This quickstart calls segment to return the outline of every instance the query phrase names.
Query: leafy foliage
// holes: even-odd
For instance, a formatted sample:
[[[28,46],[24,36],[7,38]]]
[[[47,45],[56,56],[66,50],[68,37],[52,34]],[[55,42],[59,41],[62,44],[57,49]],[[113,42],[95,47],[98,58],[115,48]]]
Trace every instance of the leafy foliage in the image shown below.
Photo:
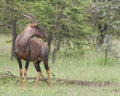
[[[37,19],[41,27],[48,35],[51,39],[49,40],[55,41],[57,46],[59,45],[59,47],[65,45],[70,46],[74,46],[79,49],[88,40],[87,36],[94,34],[92,31],[92,25],[105,22],[103,23],[108,23],[108,19],[110,19],[111,32],[114,34],[116,31],[117,35],[119,31],[119,25],[120,25],[119,21],[120,17],[118,14],[120,10],[119,9],[120,7],[119,0],[93,0],[93,3],[92,0],[39,0],[19,0],[1,0],[0,3],[1,3],[0,8],[0,19],[1,17],[0,24],[0,29],[1,27],[0,33],[10,33],[11,24],[12,20],[17,19],[17,32],[20,33],[23,29],[25,25],[26,24],[30,21],[29,20],[21,16],[22,13],[27,12],[33,14]],[[112,31],[115,30],[114,32]],[[55,36],[55,40],[54,38]],[[72,45],[71,44],[72,41]]]

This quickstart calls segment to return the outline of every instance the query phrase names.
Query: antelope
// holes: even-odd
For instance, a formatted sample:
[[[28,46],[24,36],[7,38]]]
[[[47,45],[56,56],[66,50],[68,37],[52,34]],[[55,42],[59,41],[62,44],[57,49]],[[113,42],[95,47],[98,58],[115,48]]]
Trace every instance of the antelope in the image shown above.
[[[32,38],[34,36],[44,39],[45,37],[45,33],[42,32],[38,24],[33,15],[29,14],[24,14],[22,15],[30,19],[31,22],[26,26],[22,33],[19,34],[16,39],[15,44],[15,52],[17,60],[19,65],[20,81],[20,87],[26,88],[26,80],[27,72],[29,64],[29,62],[33,62],[36,70],[37,72],[37,77],[33,86],[33,88],[36,88],[40,79],[41,75],[42,75],[40,65],[39,65],[41,61],[43,61],[45,69],[46,69],[48,78],[48,85],[50,85],[50,70],[48,65],[48,61],[49,49],[45,42],[44,41]],[[23,73],[22,66],[22,59],[25,60],[26,64],[25,62],[24,77],[24,84],[22,84],[22,77]]]

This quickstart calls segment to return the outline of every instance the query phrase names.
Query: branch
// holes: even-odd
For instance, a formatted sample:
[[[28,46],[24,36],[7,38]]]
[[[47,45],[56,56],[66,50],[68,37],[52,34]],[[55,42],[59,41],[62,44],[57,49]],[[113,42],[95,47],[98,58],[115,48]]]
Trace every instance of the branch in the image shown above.
[[[96,86],[100,87],[107,86],[111,86],[116,83],[111,82],[107,81],[109,82],[98,82],[88,81],[74,80],[63,79],[57,78],[52,78],[53,81],[55,81],[55,83],[66,84],[72,84],[86,86],[92,86],[96,87]],[[7,78],[16,78],[18,82],[19,76],[17,76],[13,75],[10,71],[5,71],[7,72],[0,72],[0,79],[6,80],[4,79]],[[34,80],[37,78],[35,77],[28,77],[25,79],[30,80]],[[43,77],[39,80],[45,82],[46,82],[47,78],[43,78]]]

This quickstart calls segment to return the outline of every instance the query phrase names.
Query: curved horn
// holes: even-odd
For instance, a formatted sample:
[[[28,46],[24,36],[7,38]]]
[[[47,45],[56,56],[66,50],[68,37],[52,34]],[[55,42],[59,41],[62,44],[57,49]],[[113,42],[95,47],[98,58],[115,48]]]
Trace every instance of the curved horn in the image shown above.
[[[28,13],[23,13],[22,15],[28,18],[28,20],[29,18],[32,23],[33,21],[36,22],[36,20],[34,16],[32,14]]]

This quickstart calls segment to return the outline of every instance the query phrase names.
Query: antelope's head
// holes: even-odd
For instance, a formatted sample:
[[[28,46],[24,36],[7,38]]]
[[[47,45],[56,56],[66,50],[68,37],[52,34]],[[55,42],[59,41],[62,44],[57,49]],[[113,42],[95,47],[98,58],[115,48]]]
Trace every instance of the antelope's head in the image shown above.
[[[37,22],[32,22],[29,24],[27,25],[31,27],[30,31],[30,35],[31,33],[32,35],[40,38],[45,39],[45,33],[43,32],[42,31],[39,26]]]
[[[30,14],[21,14],[24,16],[30,19],[30,22],[25,29],[26,34],[32,37],[33,36],[34,36],[44,39],[46,38],[45,35],[44,31],[43,33],[42,31],[34,17],[35,16],[33,16]]]

